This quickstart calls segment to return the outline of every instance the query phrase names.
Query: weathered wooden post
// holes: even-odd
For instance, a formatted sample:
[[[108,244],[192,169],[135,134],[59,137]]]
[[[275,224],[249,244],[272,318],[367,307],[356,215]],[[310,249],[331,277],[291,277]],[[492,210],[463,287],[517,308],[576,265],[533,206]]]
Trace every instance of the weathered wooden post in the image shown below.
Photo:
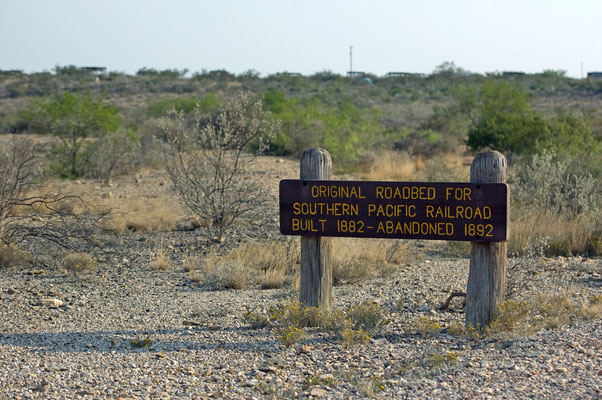
[[[466,311],[466,326],[482,329],[490,323],[495,316],[496,308],[504,301],[506,286],[507,252],[507,241],[489,243],[471,242],[470,267],[467,288]],[[488,151],[477,154],[471,165],[470,176],[470,183],[505,183],[507,174],[507,162],[504,155],[496,151]]]
[[[300,302],[308,306],[316,307],[327,310],[331,308],[332,296],[331,239],[326,237],[312,236],[301,236],[301,260],[300,283]],[[300,180],[306,180],[315,179],[326,180],[330,179],[332,164],[331,156],[326,149],[309,149],[303,153],[300,165]]]

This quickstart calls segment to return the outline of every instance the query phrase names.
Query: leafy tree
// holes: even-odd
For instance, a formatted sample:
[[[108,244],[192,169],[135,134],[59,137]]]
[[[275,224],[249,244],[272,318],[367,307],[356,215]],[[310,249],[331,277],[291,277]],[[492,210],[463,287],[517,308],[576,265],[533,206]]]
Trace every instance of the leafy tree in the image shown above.
[[[61,144],[55,149],[54,153],[61,168],[61,175],[68,177],[74,177],[81,176],[85,171],[85,161],[82,157],[82,148],[87,138],[102,136],[108,132],[112,132],[118,129],[120,122],[116,108],[105,104],[101,99],[97,100],[88,95],[78,95],[67,92],[44,103],[41,108],[42,116],[49,131],[60,139]]]

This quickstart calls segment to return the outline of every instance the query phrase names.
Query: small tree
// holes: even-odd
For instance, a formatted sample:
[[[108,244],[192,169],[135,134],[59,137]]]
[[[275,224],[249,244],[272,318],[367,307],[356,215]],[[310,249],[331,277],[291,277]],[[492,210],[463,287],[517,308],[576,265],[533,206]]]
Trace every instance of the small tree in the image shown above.
[[[119,127],[120,121],[115,108],[107,105],[101,100],[96,100],[88,95],[77,95],[67,92],[46,103],[41,107],[45,124],[50,132],[60,138],[61,146],[54,150],[62,169],[61,174],[65,176],[75,177],[80,176],[85,172],[85,162],[82,158],[82,148],[87,138],[95,136],[101,136],[108,132],[113,132]]]
[[[262,191],[260,185],[255,185],[249,180],[250,174],[249,167],[255,160],[257,154],[265,150],[267,141],[276,130],[276,124],[262,108],[262,102],[256,99],[249,93],[240,93],[225,102],[212,116],[204,118],[197,107],[193,113],[192,122],[181,113],[172,108],[163,124],[163,128],[167,141],[165,156],[166,170],[175,190],[185,204],[196,216],[204,221],[208,235],[221,241],[237,219],[258,204]],[[252,152],[246,152],[252,148]]]
[[[31,140],[16,136],[2,139],[0,146],[0,250],[7,249],[29,238],[50,243],[62,248],[75,249],[83,239],[89,244],[94,242],[91,235],[98,222],[104,215],[97,215],[87,212],[77,213],[73,211],[77,206],[88,211],[86,202],[79,196],[71,195],[40,195],[33,193],[40,183],[41,161]]]
[[[28,191],[36,178],[39,170],[37,161],[31,141],[24,139],[18,139],[12,136],[8,141],[0,146],[0,241],[7,244],[11,241],[14,231],[11,226],[11,222],[10,215],[15,211],[15,207],[26,204],[31,199],[26,196]]]

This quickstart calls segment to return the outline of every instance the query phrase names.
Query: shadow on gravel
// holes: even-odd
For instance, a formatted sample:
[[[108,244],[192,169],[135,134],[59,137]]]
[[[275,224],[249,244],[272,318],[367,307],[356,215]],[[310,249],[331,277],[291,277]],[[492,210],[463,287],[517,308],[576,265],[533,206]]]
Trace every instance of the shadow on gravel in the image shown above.
[[[93,332],[28,333],[0,334],[0,345],[25,347],[34,352],[49,353],[88,353],[97,352],[138,353],[142,352],[161,353],[190,350],[195,351],[220,349],[244,352],[263,352],[278,351],[278,342],[274,339],[266,338],[266,334],[256,330],[251,330],[244,328],[228,328],[220,329],[201,327],[196,327],[192,330],[186,328],[166,330],[124,330]],[[214,333],[219,330],[225,339],[235,332],[244,333],[244,342],[230,341],[226,342],[218,339],[206,341],[204,337],[206,333]],[[163,339],[164,334],[171,337]]]

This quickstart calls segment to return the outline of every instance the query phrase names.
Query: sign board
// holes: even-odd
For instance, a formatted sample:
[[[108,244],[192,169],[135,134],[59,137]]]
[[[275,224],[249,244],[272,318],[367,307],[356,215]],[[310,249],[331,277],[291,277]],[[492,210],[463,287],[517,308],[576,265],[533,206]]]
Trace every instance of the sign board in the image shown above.
[[[484,242],[504,241],[508,239],[509,201],[509,189],[506,183],[440,183],[313,180],[281,180],[279,189],[280,207],[280,232],[286,235],[411,239],[449,240]]]

